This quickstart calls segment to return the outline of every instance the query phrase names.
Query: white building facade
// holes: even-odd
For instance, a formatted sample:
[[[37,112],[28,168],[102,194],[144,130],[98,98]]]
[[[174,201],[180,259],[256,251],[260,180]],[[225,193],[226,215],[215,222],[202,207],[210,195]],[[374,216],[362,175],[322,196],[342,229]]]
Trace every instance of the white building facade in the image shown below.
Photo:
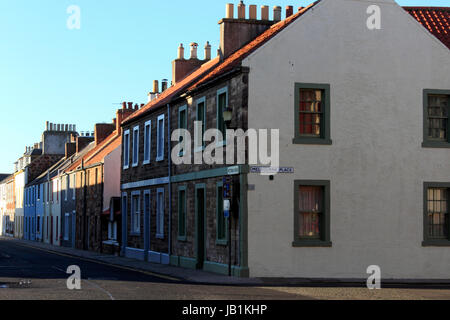
[[[450,279],[450,245],[448,217],[450,178],[450,147],[447,130],[428,127],[432,108],[447,108],[450,95],[450,50],[392,0],[323,0],[242,61],[249,69],[249,85],[248,110],[249,128],[267,128],[280,129],[280,166],[294,168],[294,173],[275,175],[272,181],[264,175],[248,174],[248,184],[253,187],[248,192],[248,262],[251,276],[323,278],[367,278],[366,268],[371,265],[379,265],[383,279]],[[380,29],[373,27],[373,10],[380,12]]]

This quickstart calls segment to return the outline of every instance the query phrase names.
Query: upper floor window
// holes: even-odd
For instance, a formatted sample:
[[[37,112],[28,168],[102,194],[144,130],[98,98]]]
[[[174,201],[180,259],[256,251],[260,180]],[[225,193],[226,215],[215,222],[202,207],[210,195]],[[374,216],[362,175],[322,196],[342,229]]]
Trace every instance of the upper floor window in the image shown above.
[[[178,128],[181,129],[187,129],[187,106],[185,105],[183,106],[181,106],[178,111]],[[184,136],[180,136],[180,141],[178,142],[182,143],[182,147],[180,153],[181,156],[185,154],[186,150],[186,136],[182,135]]]
[[[426,182],[424,185],[424,238],[423,245],[436,245],[440,246],[445,245],[450,246],[450,231],[449,216],[450,194],[450,183],[440,183]]]
[[[449,121],[450,105],[450,90],[424,90],[424,125],[424,141],[422,145],[425,147],[450,147],[450,138],[449,129],[450,125]]]
[[[146,164],[150,163],[151,155],[151,120],[145,122],[144,129],[144,164]]]
[[[68,195],[70,187],[69,175],[64,177],[65,181],[65,198],[64,198],[66,202],[68,199]]]
[[[156,161],[160,161],[164,160],[164,145],[165,141],[164,132],[164,127],[165,115],[163,114],[157,117],[157,156]]]
[[[75,200],[76,196],[76,174],[73,174],[71,175],[72,179],[72,199]]]
[[[186,240],[187,230],[186,224],[187,218],[187,208],[186,187],[181,185],[178,189],[178,240],[184,241]]]
[[[131,131],[127,130],[124,132],[123,147],[123,160],[124,164],[123,167],[124,169],[128,169],[129,167],[129,156],[130,152],[129,148],[130,144],[130,132]]]
[[[331,246],[330,237],[330,185],[329,181],[296,180],[294,183],[294,239],[293,246]]]
[[[206,130],[206,100],[204,97],[198,100],[197,99],[196,116],[196,121],[200,122],[201,124],[199,128],[198,126],[198,131],[195,135],[197,140],[195,143],[195,151],[200,151],[204,149],[205,147],[204,134]]]
[[[139,126],[137,126],[133,128],[133,143],[132,162],[132,166],[134,167],[138,165],[139,161]]]
[[[224,110],[228,107],[228,88],[224,88],[217,91],[217,128],[222,134],[223,143],[225,144],[226,138],[226,125],[223,118],[223,114]],[[220,143],[220,141],[217,142]]]
[[[326,84],[311,84],[295,83],[295,133],[293,143],[298,144],[331,144],[330,133],[330,85]]]

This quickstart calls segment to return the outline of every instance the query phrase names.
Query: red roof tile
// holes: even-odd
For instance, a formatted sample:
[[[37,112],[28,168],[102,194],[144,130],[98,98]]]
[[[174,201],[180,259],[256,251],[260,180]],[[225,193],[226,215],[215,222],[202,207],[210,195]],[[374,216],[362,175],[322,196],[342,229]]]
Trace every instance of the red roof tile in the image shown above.
[[[197,87],[201,84],[213,78],[230,70],[234,67],[238,65],[242,60],[280,32],[310,9],[316,5],[319,1],[315,1],[315,2],[306,7],[303,8],[291,16],[286,19],[279,22],[271,26],[271,28],[267,30],[252,41],[231,55],[221,64],[211,72],[209,73],[199,81],[190,87],[189,90],[195,89]]]
[[[402,7],[420,23],[430,32],[450,49],[450,7]]]
[[[76,170],[82,163],[83,160],[85,165],[90,165],[104,161],[103,158],[115,149],[121,144],[122,138],[121,136],[117,135],[117,131],[114,131],[106,138],[91,150],[82,157],[75,162],[68,168],[64,171],[68,172]]]
[[[156,99],[148,103],[139,110],[135,112],[122,122],[122,124],[130,122],[135,119],[147,113],[149,109],[169,103],[174,96],[179,93],[191,84],[200,77],[215,67],[219,62],[219,56],[209,61],[177,83],[166,90]]]

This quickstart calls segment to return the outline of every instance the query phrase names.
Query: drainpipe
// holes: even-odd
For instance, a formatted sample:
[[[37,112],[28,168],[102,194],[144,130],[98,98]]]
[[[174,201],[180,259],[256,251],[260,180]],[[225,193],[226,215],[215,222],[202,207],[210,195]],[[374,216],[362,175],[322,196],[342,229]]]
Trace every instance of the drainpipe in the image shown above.
[[[86,228],[87,230],[86,222],[87,210],[86,206],[87,200],[87,187],[86,183],[87,181],[86,174],[86,170],[84,166],[84,159],[82,159],[82,163],[81,170],[83,173],[84,182],[83,183],[83,219],[82,223],[83,229],[82,227],[83,232],[82,241],[82,246],[83,250],[87,250],[86,245]]]
[[[171,135],[170,104],[167,104],[168,118],[168,127],[167,125],[168,131],[168,146],[167,150],[168,154],[168,169],[169,187],[168,185],[169,193],[169,221],[168,242],[168,247],[169,265],[170,263],[170,259],[172,251],[171,248],[172,241],[171,239],[172,235],[171,231],[172,227],[172,196],[171,169],[171,163],[172,165],[171,158]]]

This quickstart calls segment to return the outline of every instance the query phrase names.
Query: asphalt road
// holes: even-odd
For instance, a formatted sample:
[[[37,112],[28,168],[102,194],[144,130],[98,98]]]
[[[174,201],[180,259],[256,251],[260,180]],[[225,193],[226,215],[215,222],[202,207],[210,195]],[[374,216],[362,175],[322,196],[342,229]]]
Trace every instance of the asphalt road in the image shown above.
[[[65,300],[69,299],[92,300],[136,300],[140,299],[167,300],[189,299],[204,300],[230,299],[234,300],[297,299],[306,299],[302,295],[263,288],[251,287],[199,285],[172,280],[165,277],[147,273],[85,260],[81,258],[64,255],[33,248],[13,241],[0,240],[0,300],[10,299],[19,300],[23,299],[32,300]],[[81,290],[69,290],[66,283],[69,276],[66,272],[67,268],[72,265],[80,266],[81,273]]]

